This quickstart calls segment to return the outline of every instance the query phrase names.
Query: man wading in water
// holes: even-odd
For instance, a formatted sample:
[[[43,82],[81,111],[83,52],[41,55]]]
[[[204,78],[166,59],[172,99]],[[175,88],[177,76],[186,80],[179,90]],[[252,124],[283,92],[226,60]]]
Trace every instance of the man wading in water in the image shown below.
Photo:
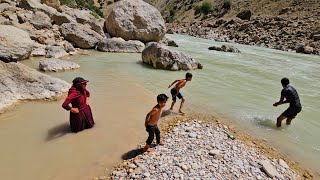
[[[275,107],[282,104],[288,103],[290,104],[288,109],[283,112],[277,119],[277,127],[281,127],[281,124],[282,120],[287,119],[286,122],[287,125],[290,125],[292,120],[293,119],[294,119],[297,114],[301,111],[302,107],[300,103],[299,95],[294,87],[289,85],[289,83],[290,83],[288,78],[282,78],[281,81],[282,87],[283,85],[283,91],[282,89],[281,94],[280,101],[273,104]],[[284,100],[285,97],[285,102]]]
[[[185,86],[187,82],[192,80],[192,74],[190,73],[186,73],[186,79],[176,80],[171,84],[167,87],[169,88],[175,84],[176,83],[177,83],[174,88],[171,89],[172,100],[173,100],[171,105],[170,110],[173,110],[173,107],[176,101],[176,97],[179,97],[177,98],[182,99],[181,102],[179,110],[179,114],[180,113],[184,114],[183,110],[182,112],[183,105],[185,101],[185,99],[181,93],[180,92],[181,89]]]

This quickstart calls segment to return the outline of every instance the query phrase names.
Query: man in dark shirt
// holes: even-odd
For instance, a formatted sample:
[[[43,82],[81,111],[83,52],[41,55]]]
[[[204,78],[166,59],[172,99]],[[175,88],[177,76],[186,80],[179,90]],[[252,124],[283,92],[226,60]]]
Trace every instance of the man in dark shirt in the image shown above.
[[[290,83],[288,78],[282,78],[281,81],[282,87],[283,85],[283,91],[282,89],[281,94],[280,101],[273,104],[273,106],[277,106],[283,104],[288,103],[290,104],[288,109],[283,112],[277,119],[277,127],[281,127],[281,124],[282,120],[287,119],[286,122],[287,125],[290,125],[292,120],[293,119],[294,119],[297,114],[301,111],[302,107],[300,103],[299,95],[294,87],[289,85],[289,83]],[[285,101],[284,99],[285,97]]]

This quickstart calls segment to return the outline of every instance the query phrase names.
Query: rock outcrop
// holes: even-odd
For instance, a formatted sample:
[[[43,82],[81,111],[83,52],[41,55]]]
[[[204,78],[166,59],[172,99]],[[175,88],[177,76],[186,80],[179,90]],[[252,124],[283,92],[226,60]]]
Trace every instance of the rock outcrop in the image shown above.
[[[88,27],[79,23],[65,23],[60,26],[60,31],[64,38],[70,42],[77,47],[85,49],[94,48],[97,44],[99,42],[103,40],[103,37],[99,34]]]
[[[41,11],[45,13],[49,16],[51,17],[52,16],[57,13],[57,10],[51,7],[46,5],[47,4],[42,4],[39,2],[35,0],[21,0],[18,5],[21,8],[34,11]]]
[[[63,57],[69,55],[64,49],[63,47],[59,46],[47,46],[46,49],[47,50],[46,57],[49,58],[58,58]]]
[[[142,52],[145,47],[145,46],[142,42],[134,40],[125,41],[124,39],[120,38],[113,38],[109,39],[105,39],[98,44],[98,50],[108,52],[117,52],[134,53],[138,53]]]
[[[59,97],[65,92],[67,92],[70,86],[67,82],[41,73],[24,65],[20,63],[5,63],[0,61],[0,113],[4,111],[19,101],[27,100],[50,99],[54,99]]]
[[[152,42],[147,44],[146,48],[143,50],[142,55],[142,60],[144,63],[152,65],[153,67],[158,69],[173,70],[191,70],[195,69],[202,68],[202,65],[195,60],[194,58],[187,54],[182,52],[170,50],[165,46],[158,43],[157,43]]]
[[[220,47],[213,46],[208,48],[209,50],[213,50],[226,52],[241,53],[241,51],[235,47],[228,45],[223,45]]]
[[[44,59],[39,62],[39,69],[43,71],[51,71],[55,72],[59,71],[75,69],[79,68],[81,67],[77,64],[73,62],[62,60],[57,59],[53,58],[48,58],[50,59]]]
[[[118,2],[115,6],[112,11],[106,19],[105,26],[108,33],[113,37],[120,37],[126,40],[138,40],[144,42],[144,43],[152,41],[160,41],[164,37],[166,30],[164,21],[160,13],[157,9],[141,0],[134,0],[136,1],[128,0],[123,0]]]
[[[165,39],[162,39],[159,43],[163,44],[167,46],[179,47],[176,42],[167,38],[163,38]]]
[[[13,26],[5,25],[0,25],[0,57],[4,57],[11,58],[16,60],[20,60],[25,59],[29,57],[33,47],[34,43],[30,38],[29,34],[26,32]]]

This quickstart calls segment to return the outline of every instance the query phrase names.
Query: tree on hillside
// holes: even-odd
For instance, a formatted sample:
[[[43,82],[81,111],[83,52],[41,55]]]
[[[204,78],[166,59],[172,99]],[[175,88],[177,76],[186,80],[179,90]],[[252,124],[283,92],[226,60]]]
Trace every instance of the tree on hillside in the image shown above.
[[[214,11],[214,7],[211,2],[207,1],[204,1],[200,6],[198,5],[194,8],[195,10],[195,15],[200,13],[204,13],[202,14],[206,15]]]

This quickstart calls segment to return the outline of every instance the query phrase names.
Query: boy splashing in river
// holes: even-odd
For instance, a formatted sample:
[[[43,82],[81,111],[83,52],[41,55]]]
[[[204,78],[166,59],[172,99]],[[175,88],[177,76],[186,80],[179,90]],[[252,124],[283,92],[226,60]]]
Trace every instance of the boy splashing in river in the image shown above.
[[[164,94],[159,94],[157,97],[157,103],[159,103],[155,106],[153,108],[146,116],[145,124],[146,130],[147,131],[149,135],[147,141],[146,140],[146,145],[144,149],[144,151],[150,152],[153,151],[153,148],[151,148],[151,145],[154,139],[154,133],[156,136],[156,141],[158,145],[164,145],[164,142],[161,142],[160,139],[160,131],[157,125],[158,121],[160,118],[162,111],[163,107],[165,107],[168,97]]]
[[[180,90],[185,86],[187,82],[192,80],[192,74],[190,73],[186,73],[185,79],[176,80],[171,84],[167,87],[169,88],[175,84],[177,84],[171,90],[172,100],[173,100],[171,105],[170,110],[173,110],[174,105],[176,102],[176,98],[177,96],[180,100],[181,98],[181,105],[180,103],[179,113],[185,114],[184,113],[182,110],[185,100],[185,99],[181,93]]]

